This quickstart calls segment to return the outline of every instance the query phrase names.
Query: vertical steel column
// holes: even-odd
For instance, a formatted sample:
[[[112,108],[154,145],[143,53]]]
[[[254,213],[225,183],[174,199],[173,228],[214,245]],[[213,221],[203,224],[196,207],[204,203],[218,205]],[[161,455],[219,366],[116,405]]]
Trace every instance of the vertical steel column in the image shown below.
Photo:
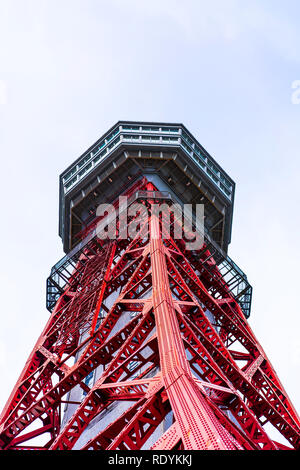
[[[181,436],[185,449],[209,449],[232,450],[241,448],[235,440],[223,427],[209,408],[202,394],[191,373],[176,316],[175,308],[169,284],[165,247],[162,240],[158,216],[152,213],[150,225],[150,252],[152,269],[153,305],[156,323],[162,376],[163,382],[181,433]]]

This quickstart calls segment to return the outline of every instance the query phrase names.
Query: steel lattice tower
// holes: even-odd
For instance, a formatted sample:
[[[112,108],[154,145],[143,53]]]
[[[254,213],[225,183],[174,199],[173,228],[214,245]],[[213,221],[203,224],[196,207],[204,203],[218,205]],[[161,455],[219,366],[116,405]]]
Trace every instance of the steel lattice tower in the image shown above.
[[[60,176],[60,232],[66,256],[53,267],[47,282],[47,307],[51,314],[1,414],[0,445],[2,449],[128,449],[271,450],[291,448],[299,449],[300,439],[299,418],[273,368],[247,322],[250,313],[252,289],[245,275],[227,254],[231,231],[235,183],[182,124],[118,122]],[[174,237],[175,228],[181,223],[170,210],[170,235],[165,234],[163,217],[154,210],[154,206],[171,208],[173,203],[180,205],[191,203],[204,205],[204,243],[200,249],[187,249],[186,239]],[[101,203],[112,203],[117,215],[116,224],[117,234],[122,233],[120,196],[126,196],[129,208],[138,201],[148,214],[139,222],[143,232],[135,237],[99,238],[97,228],[103,217],[96,211]],[[286,446],[274,440],[271,426],[285,438]],[[135,216],[129,215],[130,222],[135,222]]]

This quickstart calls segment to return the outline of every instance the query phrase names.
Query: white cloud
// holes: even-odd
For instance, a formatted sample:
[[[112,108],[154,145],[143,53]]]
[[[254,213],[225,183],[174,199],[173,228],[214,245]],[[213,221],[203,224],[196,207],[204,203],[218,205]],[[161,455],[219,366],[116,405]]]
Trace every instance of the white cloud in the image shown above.
[[[147,2],[136,0],[129,0],[125,2],[121,0],[112,1],[121,9],[127,10],[133,15],[140,18],[160,19],[176,26],[178,34],[182,33],[182,39],[188,41],[193,45],[213,42],[222,40],[229,43],[234,41],[239,42],[248,37],[264,46],[268,44],[273,50],[288,60],[300,62],[299,48],[300,32],[298,26],[294,21],[292,4],[284,10],[272,8],[266,2],[231,0],[213,0],[209,2],[196,0],[188,0],[184,1],[178,0],[154,0]]]

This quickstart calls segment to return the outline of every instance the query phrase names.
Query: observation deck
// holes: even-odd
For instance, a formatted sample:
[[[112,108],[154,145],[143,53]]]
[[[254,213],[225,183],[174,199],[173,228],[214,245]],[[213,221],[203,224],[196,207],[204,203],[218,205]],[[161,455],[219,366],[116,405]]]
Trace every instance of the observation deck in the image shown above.
[[[205,208],[205,226],[212,240],[226,253],[230,242],[235,188],[235,183],[229,176],[186,128],[183,124],[119,121],[60,175],[59,224],[59,234],[62,239],[64,251],[68,253],[81,241],[80,235],[94,217],[98,204],[105,202],[112,202],[136,181],[144,176],[155,182],[156,187],[162,191],[170,191],[175,200],[180,203],[203,203]]]

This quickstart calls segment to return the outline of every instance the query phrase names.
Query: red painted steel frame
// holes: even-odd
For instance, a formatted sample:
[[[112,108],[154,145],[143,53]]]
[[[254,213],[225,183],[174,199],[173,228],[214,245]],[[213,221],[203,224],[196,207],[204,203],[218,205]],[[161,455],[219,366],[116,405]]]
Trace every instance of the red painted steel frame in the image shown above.
[[[169,414],[172,419],[171,425],[152,445],[151,449],[222,449],[271,450],[300,447],[300,427],[299,418],[277,376],[220,273],[213,279],[206,267],[207,247],[192,255],[186,248],[184,241],[164,237],[161,219],[152,211],[155,187],[148,185],[149,198],[143,201],[150,215],[144,223],[146,237],[112,241],[93,240],[80,258],[67,287],[61,296],[20,377],[1,415],[0,444],[2,449],[72,449],[92,420],[106,410],[112,402],[123,401],[130,403],[127,409],[84,445],[82,449],[141,449]],[[61,429],[61,407],[67,393],[78,385],[85,390],[86,395],[77,407],[65,427]],[[287,446],[275,442],[266,431],[266,422],[274,426],[287,441]],[[102,365],[104,371],[91,389],[84,382],[85,376]],[[48,436],[45,444],[38,446],[29,441],[44,434]],[[131,313],[130,318],[120,329],[115,326],[125,312]],[[221,295],[217,298],[210,293],[211,282]],[[116,291],[118,295],[112,306],[106,301]]]

